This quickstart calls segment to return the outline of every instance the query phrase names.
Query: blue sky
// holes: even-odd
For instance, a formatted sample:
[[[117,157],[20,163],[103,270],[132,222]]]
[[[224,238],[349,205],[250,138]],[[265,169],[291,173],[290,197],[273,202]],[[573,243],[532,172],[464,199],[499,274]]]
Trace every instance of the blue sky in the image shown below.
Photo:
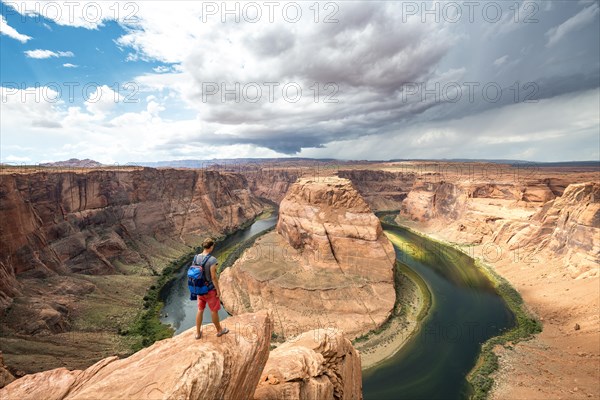
[[[469,158],[518,159],[542,161],[599,160],[600,17],[598,0],[559,2],[522,1],[518,2],[321,2],[317,3],[277,2],[275,9],[262,2],[230,2],[231,14],[222,9],[221,2],[1,2],[0,69],[2,92],[0,136],[1,162],[34,163],[75,158],[91,158],[106,163],[198,158],[273,157],[299,156],[356,159],[429,158]]]

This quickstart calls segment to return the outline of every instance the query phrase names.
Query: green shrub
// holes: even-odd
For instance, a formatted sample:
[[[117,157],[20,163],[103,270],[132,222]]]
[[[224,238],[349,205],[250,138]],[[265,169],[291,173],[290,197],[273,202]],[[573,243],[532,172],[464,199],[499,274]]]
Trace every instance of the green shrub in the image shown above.
[[[534,335],[542,331],[542,324],[530,315],[525,309],[521,295],[509,284],[507,280],[499,275],[494,271],[477,261],[476,264],[494,284],[497,292],[504,300],[509,308],[515,316],[515,327],[498,336],[491,338],[483,344],[481,350],[477,364],[469,374],[467,378],[472,387],[471,399],[478,400],[487,399],[489,392],[492,388],[493,384],[493,380],[491,376],[499,367],[498,358],[493,350],[496,345],[505,345],[509,342],[514,343],[530,339]]]

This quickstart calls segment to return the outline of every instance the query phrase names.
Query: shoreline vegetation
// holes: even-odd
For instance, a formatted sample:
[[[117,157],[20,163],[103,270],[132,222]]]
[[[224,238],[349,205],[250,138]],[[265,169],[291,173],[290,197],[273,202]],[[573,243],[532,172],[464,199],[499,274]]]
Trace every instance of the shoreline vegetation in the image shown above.
[[[178,274],[187,264],[191,263],[194,256],[201,248],[196,247],[193,251],[189,251],[168,263],[157,279],[147,290],[143,298],[143,308],[137,315],[132,323],[124,330],[119,329],[118,334],[130,338],[131,350],[134,353],[160,340],[172,337],[175,330],[169,325],[161,322],[160,315],[164,306],[163,297],[165,289],[174,282]],[[265,231],[258,234],[241,243],[231,246],[231,248],[219,255],[219,259],[224,259],[218,273],[233,263],[243,250],[251,245]],[[272,208],[267,208],[253,219],[248,221],[234,231],[226,233],[216,238],[217,245],[226,241],[229,236],[250,226],[256,221],[270,217],[276,210]],[[248,246],[247,242],[251,242]]]
[[[499,335],[492,337],[482,344],[479,355],[474,367],[466,377],[471,386],[470,399],[479,400],[487,399],[494,382],[493,374],[499,369],[498,357],[493,351],[496,346],[512,347],[515,343],[532,339],[535,334],[540,333],[543,328],[541,322],[534,317],[527,309],[520,294],[506,279],[499,274],[489,265],[478,259],[474,259],[474,264],[486,277],[493,285],[496,291],[505,302],[515,317],[515,326]],[[451,247],[469,256],[464,250],[466,246],[438,239],[419,231],[414,227],[399,225],[395,220],[395,216],[399,212],[391,211],[376,213],[382,219],[382,223],[403,228],[414,234],[445,246]]]
[[[528,312],[521,296],[515,288],[504,278],[500,275],[488,265],[476,259],[474,264],[490,279],[498,293],[504,300],[514,315],[516,323],[515,327],[505,332],[498,336],[492,337],[483,344],[476,364],[466,377],[473,387],[472,399],[486,399],[495,381],[491,375],[499,369],[498,357],[494,351],[494,346],[501,346],[512,348],[512,345],[519,342],[529,340],[535,335],[542,332],[543,327],[540,321]]]

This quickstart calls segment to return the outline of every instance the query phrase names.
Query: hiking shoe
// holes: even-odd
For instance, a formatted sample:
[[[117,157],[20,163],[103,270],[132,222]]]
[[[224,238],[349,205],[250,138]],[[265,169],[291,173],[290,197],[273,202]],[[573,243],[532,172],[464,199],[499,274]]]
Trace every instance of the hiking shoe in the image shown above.
[[[228,328],[224,328],[221,332],[217,333],[217,335],[215,336],[219,337],[223,335],[228,333],[229,331],[229,329]]]

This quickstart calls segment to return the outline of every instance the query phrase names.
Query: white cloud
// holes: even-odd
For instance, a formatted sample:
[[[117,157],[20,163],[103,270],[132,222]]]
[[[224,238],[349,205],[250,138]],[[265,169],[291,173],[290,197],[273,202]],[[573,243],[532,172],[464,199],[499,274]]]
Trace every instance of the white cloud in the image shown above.
[[[599,4],[595,2],[590,6],[585,8],[575,15],[558,26],[551,29],[546,32],[546,36],[548,36],[548,41],[545,47],[552,47],[564,37],[570,33],[578,30],[595,20],[600,10]]]
[[[107,87],[100,87],[101,98],[82,107],[69,107],[61,102],[40,101],[58,95],[48,88],[29,88],[25,91],[2,88],[3,117],[0,123],[1,132],[19,132],[19,135],[3,135],[3,145],[16,162],[18,156],[37,163],[51,155],[54,160],[74,157],[95,159],[105,163],[196,158],[281,157],[282,153],[249,143],[231,144],[211,143],[211,139],[216,137],[213,132],[222,132],[226,126],[193,118],[170,120],[160,117],[168,110],[166,98],[158,94],[145,97],[145,108],[137,112],[123,112],[123,101],[113,101],[116,93]],[[450,121],[428,122],[406,127],[388,127],[385,131],[367,132],[353,139],[334,141],[319,149],[305,149],[298,155],[308,157],[330,157],[344,159],[389,158],[497,158],[500,150],[503,158],[546,160],[598,159],[597,133],[600,126],[599,107],[599,90],[595,89],[578,94],[565,95],[532,103],[519,103]],[[23,143],[36,143],[35,149],[23,149]],[[272,136],[270,140],[285,140],[285,137]],[[62,129],[51,129],[52,124],[58,124]],[[245,125],[240,131],[251,128]],[[228,134],[236,131],[225,129]],[[204,136],[204,142],[197,139]]]
[[[96,87],[95,91],[89,95],[87,100],[85,103],[86,110],[95,118],[93,119],[101,120],[111,113],[111,112],[119,103],[123,101],[123,96],[106,85]]]
[[[29,36],[20,33],[15,29],[13,27],[9,26],[4,16],[2,14],[0,21],[0,34],[2,34],[10,37],[21,42],[21,43],[25,43],[32,38]]]
[[[504,56],[497,58],[493,63],[494,66],[498,67],[502,65],[507,61],[508,57],[508,55],[504,55]]]
[[[69,63],[65,63],[64,65],[63,63],[63,67],[68,68],[76,68],[79,66],[74,64]]]
[[[138,112],[123,112],[125,99],[114,100],[118,94],[108,87],[102,85],[89,98],[98,97],[97,101],[89,101],[82,107],[70,106],[62,101],[53,102],[58,94],[48,87],[28,88],[24,90],[1,87],[3,117],[0,121],[0,131],[5,132],[19,132],[19,135],[2,135],[2,147],[12,158],[2,156],[2,162],[55,160],[71,158],[90,158],[109,164],[117,162],[156,161],[168,159],[196,158],[200,153],[205,158],[224,157],[274,157],[282,154],[249,144],[231,145],[214,145],[192,142],[169,149],[162,148],[173,136],[187,137],[195,132],[211,132],[217,128],[196,119],[164,120],[159,116],[165,111],[164,98],[154,95],[144,99],[146,108]],[[58,124],[61,129],[49,129],[50,124]],[[37,145],[24,148],[24,143]]]
[[[73,57],[75,54],[70,51],[59,51],[55,52],[50,50],[35,49],[37,50],[29,50],[24,52],[27,57],[37,59],[45,59],[53,57]]]
[[[167,66],[158,66],[153,68],[153,71],[157,73],[161,73],[170,72],[171,70],[171,68]]]
[[[19,156],[15,156],[11,154],[5,158],[4,157],[4,162],[13,163],[22,163],[31,161],[32,160],[28,157],[24,156],[25,157]]]
[[[144,59],[174,64],[169,72],[164,65],[154,69],[154,73],[134,78],[142,90],[164,91],[182,101],[187,108],[195,111],[199,121],[214,128],[211,134],[220,136],[214,140],[249,142],[289,153],[298,151],[304,136],[309,136],[305,146],[317,146],[328,139],[307,126],[328,126],[326,133],[331,137],[344,130],[352,121],[369,125],[374,118],[386,119],[392,113],[402,114],[410,106],[399,103],[397,93],[405,82],[428,80],[435,72],[434,66],[456,42],[457,37],[442,23],[431,26],[421,23],[417,16],[401,24],[394,23],[402,18],[400,9],[384,2],[375,4],[343,3],[337,17],[346,24],[315,23],[310,5],[302,3],[304,23],[289,23],[278,13],[270,24],[266,10],[260,23],[223,23],[219,13],[202,22],[202,8],[189,1],[168,3],[148,2],[141,6],[137,21],[117,42],[120,46],[134,50],[127,59]],[[302,95],[298,102],[287,101],[283,89],[301,87]],[[246,95],[249,88],[261,88],[259,99],[255,104]],[[268,136],[281,135],[287,132],[296,138],[287,141],[270,140]],[[196,131],[182,141],[201,141],[203,136]],[[207,85],[217,85],[219,92],[214,95],[207,95]],[[237,83],[240,89],[222,99],[223,89],[236,88]],[[276,82],[273,92],[266,84]],[[337,103],[325,103],[326,98]]]

